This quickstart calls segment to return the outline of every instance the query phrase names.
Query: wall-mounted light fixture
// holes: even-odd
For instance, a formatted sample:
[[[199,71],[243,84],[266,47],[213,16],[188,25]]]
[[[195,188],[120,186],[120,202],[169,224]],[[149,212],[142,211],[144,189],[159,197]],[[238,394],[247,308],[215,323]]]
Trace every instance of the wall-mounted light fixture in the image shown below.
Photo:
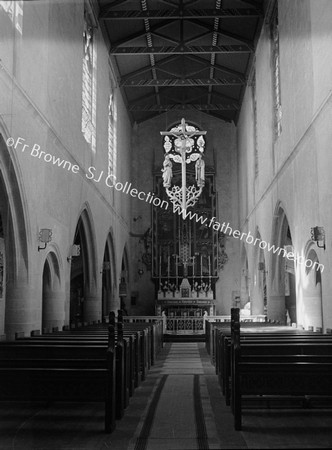
[[[258,269],[259,271],[263,271],[265,270],[265,266],[264,262],[259,262],[258,265]]]
[[[325,231],[323,227],[319,227],[317,226],[312,228],[311,229],[311,239],[316,242],[317,246],[320,248],[326,249],[325,242]]]
[[[126,297],[127,295],[127,285],[125,280],[126,279],[122,277],[119,286],[119,296],[122,297]]]
[[[267,274],[268,272],[269,271],[265,270],[265,263],[263,262],[258,262],[258,270],[263,273]]]
[[[77,245],[75,244],[71,246],[70,251],[70,256],[67,257],[67,261],[71,263],[72,257],[81,255],[80,254],[80,245]]]
[[[102,274],[103,273],[110,270],[111,267],[110,262],[111,261],[104,261],[102,265],[102,269],[100,273]]]
[[[38,241],[45,244],[44,247],[42,247],[38,246],[38,251],[46,249],[47,245],[52,239],[52,230],[50,229],[40,229],[38,237]]]

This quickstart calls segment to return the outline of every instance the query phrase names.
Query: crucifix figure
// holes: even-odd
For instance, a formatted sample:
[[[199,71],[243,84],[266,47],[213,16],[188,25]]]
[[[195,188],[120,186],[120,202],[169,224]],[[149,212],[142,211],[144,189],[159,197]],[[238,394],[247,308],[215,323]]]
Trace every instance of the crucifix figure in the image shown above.
[[[206,134],[206,131],[200,131],[191,126],[190,127],[182,117],[181,124],[170,131],[163,131],[159,133],[165,137],[165,141],[164,146],[166,153],[163,172],[164,186],[168,195],[175,206],[181,207],[183,219],[186,219],[186,211],[187,207],[195,204],[201,192],[204,185],[204,164],[203,155],[205,142],[202,136]],[[171,178],[166,173],[166,166],[165,161],[170,162],[170,159],[177,163],[181,163],[181,188],[174,186],[171,190]],[[186,165],[196,160],[196,179],[198,190],[193,186],[187,188],[186,169]],[[174,149],[169,136],[175,136]],[[198,149],[193,151],[196,142]],[[194,137],[199,137],[195,143]]]

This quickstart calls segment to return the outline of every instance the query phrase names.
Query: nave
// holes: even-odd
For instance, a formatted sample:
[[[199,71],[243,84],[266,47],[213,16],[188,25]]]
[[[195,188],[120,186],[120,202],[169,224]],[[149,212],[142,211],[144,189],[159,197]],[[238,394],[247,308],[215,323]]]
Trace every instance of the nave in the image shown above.
[[[243,428],[240,432],[234,430],[233,417],[222,396],[214,368],[206,351],[204,343],[186,343],[174,342],[165,344],[155,364],[151,368],[145,381],[136,389],[122,420],[118,421],[116,429],[111,435],[106,435],[103,430],[103,407],[100,403],[42,404],[12,403],[0,402],[0,418],[1,450],[43,450],[82,450],[101,449],[130,450],[231,449],[286,448],[331,448],[332,440],[332,409],[320,410],[294,409],[245,409],[243,417]]]

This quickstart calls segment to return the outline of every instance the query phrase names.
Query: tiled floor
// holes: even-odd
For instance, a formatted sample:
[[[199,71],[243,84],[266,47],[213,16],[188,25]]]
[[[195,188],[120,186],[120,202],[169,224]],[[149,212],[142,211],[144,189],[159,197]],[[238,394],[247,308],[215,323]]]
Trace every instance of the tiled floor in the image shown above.
[[[123,450],[238,449],[261,449],[332,448],[332,410],[276,409],[245,409],[243,419],[243,431],[234,431],[232,414],[226,405],[220,391],[217,379],[203,343],[167,343],[155,366],[151,369],[147,378],[136,390],[122,420],[118,422],[114,433],[107,435],[103,432],[103,406],[99,404],[73,404],[31,405],[15,403],[0,403],[0,450],[73,450],[106,449]]]

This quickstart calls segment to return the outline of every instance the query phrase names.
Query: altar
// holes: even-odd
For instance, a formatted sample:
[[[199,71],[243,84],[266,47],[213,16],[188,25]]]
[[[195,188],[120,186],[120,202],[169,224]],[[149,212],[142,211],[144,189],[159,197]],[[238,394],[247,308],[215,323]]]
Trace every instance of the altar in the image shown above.
[[[213,291],[206,288],[206,290],[194,282],[192,290],[189,280],[184,278],[180,286],[179,290],[166,290],[158,292],[156,303],[156,314],[166,316],[166,321],[165,334],[202,334],[205,332],[204,321],[206,316],[211,316],[215,314],[215,301]]]
[[[167,208],[154,208],[152,218],[153,243],[152,262],[152,277],[155,283],[155,314],[164,316],[166,323],[166,333],[204,333],[205,318],[216,313],[215,284],[218,279],[218,273],[227,259],[224,249],[224,235],[209,225],[217,215],[214,167],[204,164],[205,132],[187,123],[182,119],[181,124],[161,133],[163,137],[164,159],[163,168],[155,173],[154,192],[161,199],[174,205]]]

